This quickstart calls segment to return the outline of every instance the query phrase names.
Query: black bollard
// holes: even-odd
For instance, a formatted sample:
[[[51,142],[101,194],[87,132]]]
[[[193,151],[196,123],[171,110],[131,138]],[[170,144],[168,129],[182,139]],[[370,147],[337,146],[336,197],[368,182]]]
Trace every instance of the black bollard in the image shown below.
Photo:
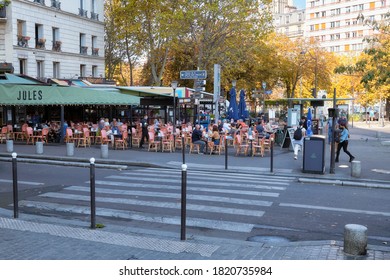
[[[225,136],[225,170],[229,169],[228,168],[228,140]]]
[[[185,164],[185,141],[184,136],[183,134],[181,138],[182,138],[181,142],[182,140],[182,163]]]
[[[270,140],[270,172],[273,173],[273,154],[274,140],[272,137]]]
[[[19,213],[18,204],[18,192],[17,165],[17,153],[12,153],[12,165],[13,183],[13,195],[14,213],[14,218],[18,218],[18,211]]]
[[[95,158],[90,158],[90,196],[91,202],[90,200],[91,216],[91,228],[94,229],[96,228],[96,204],[95,185]]]
[[[182,164],[182,173],[181,196],[181,240],[186,240],[186,201],[187,175],[187,166],[186,164]]]

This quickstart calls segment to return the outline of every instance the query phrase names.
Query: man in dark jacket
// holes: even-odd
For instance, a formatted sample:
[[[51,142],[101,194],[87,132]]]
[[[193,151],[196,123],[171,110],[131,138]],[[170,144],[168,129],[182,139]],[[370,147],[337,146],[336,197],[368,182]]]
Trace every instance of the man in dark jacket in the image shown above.
[[[140,148],[143,148],[144,140],[146,137],[146,141],[149,141],[148,128],[148,117],[146,114],[143,119],[141,121],[142,135],[140,142]]]
[[[205,142],[206,141],[202,140],[202,131],[200,129],[200,125],[197,124],[192,132],[192,143],[200,145],[200,152],[203,153],[204,151],[205,146]]]

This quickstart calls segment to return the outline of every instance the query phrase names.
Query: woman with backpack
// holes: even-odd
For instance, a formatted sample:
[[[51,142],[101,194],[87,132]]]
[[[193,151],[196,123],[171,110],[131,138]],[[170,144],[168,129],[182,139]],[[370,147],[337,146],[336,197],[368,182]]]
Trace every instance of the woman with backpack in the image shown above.
[[[303,127],[304,123],[303,121],[300,121],[298,126],[294,132],[292,142],[294,150],[294,159],[297,160],[298,156],[298,151],[303,149],[303,140],[305,136],[306,132],[306,129]]]
[[[341,149],[342,147],[343,149],[343,151],[350,157],[349,162],[352,162],[355,158],[348,150],[348,145],[349,131],[344,123],[340,124],[339,123],[340,135],[340,139],[337,148],[336,157],[335,162],[339,162],[339,156]]]

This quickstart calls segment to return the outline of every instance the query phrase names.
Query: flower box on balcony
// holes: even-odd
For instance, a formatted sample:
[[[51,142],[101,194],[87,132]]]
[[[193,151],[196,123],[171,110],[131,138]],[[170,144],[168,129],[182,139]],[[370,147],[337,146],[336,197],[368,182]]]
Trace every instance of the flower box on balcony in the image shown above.
[[[92,48],[92,55],[98,56],[99,54],[99,48]]]

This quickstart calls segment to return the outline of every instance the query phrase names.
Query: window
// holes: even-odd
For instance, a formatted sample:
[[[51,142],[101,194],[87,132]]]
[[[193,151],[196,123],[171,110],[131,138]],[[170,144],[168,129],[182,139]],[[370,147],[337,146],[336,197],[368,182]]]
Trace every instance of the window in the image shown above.
[[[25,74],[26,76],[27,72],[27,59],[19,59],[19,74]]]
[[[310,25],[310,31],[314,31],[314,25]]]
[[[353,7],[352,5],[352,11],[354,12],[358,11],[358,5],[354,5]]]
[[[335,52],[339,52],[340,50],[340,46],[335,46],[334,49]]]
[[[322,17],[326,17],[326,11],[322,11]]]
[[[358,33],[358,37],[363,37],[363,30],[359,30]]]
[[[348,44],[349,45],[345,45],[344,50],[346,51],[350,51],[350,45]]]
[[[335,37],[335,35],[333,34],[330,35],[330,40],[333,41],[334,41]]]
[[[52,50],[55,51],[61,51],[61,47],[62,43],[59,37],[59,28],[52,27],[52,44],[53,42]]]
[[[371,10],[375,9],[375,2],[370,2],[369,5],[369,9]]]
[[[35,34],[36,48],[41,49],[45,49],[45,45],[46,39],[45,40],[44,35],[43,31],[44,31],[43,25],[39,24],[35,24]]]
[[[345,38],[350,38],[350,33],[348,32],[345,33]]]
[[[351,24],[350,20],[346,20],[345,25],[348,26]]]
[[[386,5],[386,0],[381,0],[381,7],[385,7]]]
[[[350,13],[351,12],[351,8],[352,7],[348,6],[346,8],[346,13]]]
[[[302,21],[303,16],[301,15],[303,14],[299,13],[298,18],[299,21]]]
[[[364,4],[359,4],[359,11],[365,10],[364,9]]]
[[[335,39],[338,40],[340,39],[340,34],[335,34]]]
[[[80,54],[87,54],[88,47],[86,45],[86,35],[82,33],[80,33],[79,41],[80,49]]]
[[[335,22],[331,22],[330,25],[331,28],[335,28]]]
[[[319,24],[315,24],[315,30],[318,31],[319,29]]]
[[[53,78],[60,78],[60,62],[53,62]]]
[[[340,27],[340,21],[336,21],[338,22],[335,22],[335,27]]]
[[[85,64],[81,64],[80,67],[80,77],[86,77],[86,65]]]
[[[329,48],[330,52],[334,52],[334,46],[332,46]]]
[[[341,14],[341,10],[342,9],[339,8],[335,9],[335,13],[336,15],[340,15]]]
[[[322,30],[326,29],[326,23],[322,23],[321,25],[321,29],[324,29]]]
[[[311,1],[310,3],[310,7],[315,7],[315,1]]]
[[[316,18],[319,18],[320,17],[320,13],[318,12],[316,12],[315,15]]]
[[[326,41],[326,35],[322,35],[321,38],[322,43],[323,42]]]
[[[97,56],[99,55],[99,48],[97,48],[97,36],[93,36],[91,37],[92,45],[92,55]]]
[[[92,77],[98,77],[98,66],[94,65],[92,67]]]
[[[38,60],[37,61],[37,66],[36,71],[37,69],[37,76],[36,74],[37,79],[43,79],[45,75],[44,74],[44,61]]]
[[[355,38],[357,37],[357,32],[355,31],[352,32],[352,37]]]
[[[286,17],[286,24],[289,24],[290,22],[290,17],[288,14]]]
[[[310,19],[313,19],[314,17],[314,13],[311,13],[310,15]]]

